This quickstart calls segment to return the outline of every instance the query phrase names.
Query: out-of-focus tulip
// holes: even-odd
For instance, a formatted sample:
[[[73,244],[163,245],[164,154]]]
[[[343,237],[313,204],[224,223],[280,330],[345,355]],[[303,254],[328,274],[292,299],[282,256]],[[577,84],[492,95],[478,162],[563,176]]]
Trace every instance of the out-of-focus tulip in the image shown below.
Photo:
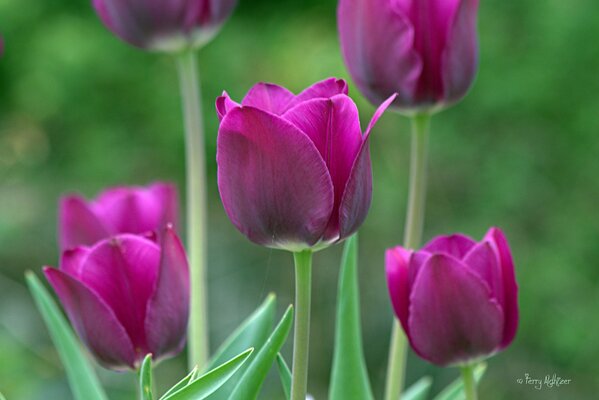
[[[415,252],[399,247],[387,250],[386,267],[389,290],[394,310],[416,353],[427,360],[440,366],[464,364],[485,358],[509,345],[514,338],[518,324],[517,287],[512,257],[505,235],[497,228],[491,228],[481,242],[476,242],[470,238],[459,234],[435,238],[420,250]]]
[[[115,34],[123,40],[137,47],[150,50],[174,52],[187,48],[196,48],[209,41],[232,12],[237,0],[93,0],[94,8],[105,25]]]
[[[184,249],[171,227],[167,227],[162,237],[161,245],[148,238],[127,234],[119,235],[102,241],[91,247],[80,247],[63,252],[60,269],[45,267],[44,273],[55,291],[80,337],[101,364],[108,368],[119,370],[138,367],[146,354],[152,353],[155,360],[175,355],[184,347],[189,309],[189,286],[188,265]]]
[[[313,85],[297,95],[278,85],[259,83],[251,89],[240,104],[234,103],[225,92],[216,102],[218,114],[221,120],[217,145],[218,185],[225,211],[235,226],[253,242],[266,246],[294,251],[323,246],[343,239],[355,232],[365,219],[371,202],[372,179],[368,140],[371,130],[378,119],[393,100],[393,96],[381,105],[374,115],[366,131],[362,135],[357,107],[347,95],[346,81],[331,78]]]
[[[63,197],[60,202],[59,222],[60,230],[60,245],[62,249],[68,249],[80,245],[92,245],[98,241],[113,235],[123,233],[142,234],[163,229],[168,224],[178,225],[178,198],[175,186],[167,183],[156,183],[146,187],[117,187],[108,189],[101,193],[96,199],[89,202],[77,195]]]
[[[405,112],[431,112],[447,106],[461,99],[467,92],[476,74],[478,63],[478,44],[476,27],[478,0],[340,0],[338,10],[338,25],[343,55],[350,74],[364,95],[376,105],[395,91],[399,94],[394,105]]]

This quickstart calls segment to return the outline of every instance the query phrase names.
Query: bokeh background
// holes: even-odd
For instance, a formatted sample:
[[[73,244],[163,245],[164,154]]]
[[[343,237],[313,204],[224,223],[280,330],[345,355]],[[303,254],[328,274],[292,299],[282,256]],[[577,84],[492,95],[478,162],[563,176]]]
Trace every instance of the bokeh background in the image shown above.
[[[463,102],[433,119],[428,205],[425,237],[459,230],[479,239],[490,225],[500,225],[506,232],[512,245],[520,288],[521,324],[517,339],[509,349],[492,359],[480,389],[482,399],[594,399],[599,391],[599,134],[599,29],[597,0],[483,0],[480,15],[481,65],[476,84]],[[57,200],[62,193],[76,191],[91,197],[108,185],[145,184],[158,179],[174,180],[184,191],[184,147],[177,77],[171,57],[147,54],[121,43],[102,27],[87,1],[1,0],[0,29],[7,45],[0,63],[0,389],[10,400],[71,399],[63,370],[41,320],[23,284],[24,270],[40,271],[42,264],[56,265],[58,257],[56,238]],[[217,124],[213,100],[225,89],[238,100],[256,80],[274,81],[297,91],[326,76],[348,77],[340,55],[336,31],[335,0],[244,0],[218,37],[200,52],[209,176],[209,287],[211,339],[214,348],[272,291],[279,295],[279,314],[293,298],[293,269],[290,255],[252,245],[231,226],[223,211],[216,188],[215,144]],[[372,209],[360,235],[361,305],[366,358],[377,399],[382,396],[392,315],[383,274],[383,250],[402,241],[408,170],[409,125],[405,118],[389,112],[380,122],[372,138],[375,185]],[[326,399],[332,355],[336,289],[340,250],[340,245],[315,255],[310,391],[319,399]],[[435,393],[458,376],[456,370],[435,368],[410,354],[408,383],[425,374],[435,377]],[[134,375],[99,372],[113,399],[133,398]],[[157,367],[158,385],[163,388],[184,374],[184,356]],[[538,379],[553,374],[572,380],[570,385],[539,390],[516,382],[527,374]],[[364,125],[375,109],[352,87],[351,94],[361,110]],[[282,399],[278,379],[273,375],[264,389],[263,399]]]

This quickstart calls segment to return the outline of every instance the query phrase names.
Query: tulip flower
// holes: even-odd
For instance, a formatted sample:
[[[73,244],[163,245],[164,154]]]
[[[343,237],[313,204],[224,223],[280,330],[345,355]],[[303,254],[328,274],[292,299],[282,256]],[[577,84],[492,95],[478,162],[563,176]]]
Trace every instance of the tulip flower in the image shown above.
[[[156,183],[147,187],[116,187],[105,190],[95,200],[87,201],[79,195],[71,195],[61,198],[59,222],[60,230],[60,245],[62,249],[68,249],[80,245],[92,245],[98,241],[113,235],[124,233],[140,234],[163,229],[168,223],[176,225],[178,221],[178,198],[176,189],[173,184],[163,183]]]
[[[455,365],[467,365],[488,357],[509,345],[514,338],[518,324],[517,288],[513,262],[508,243],[502,231],[492,227],[480,243],[460,234],[437,237],[416,252],[399,247],[388,250],[386,256],[386,269],[389,290],[393,306],[412,347],[418,355],[432,363],[442,366]]]
[[[189,48],[197,48],[209,41],[232,12],[237,0],[93,0],[93,5],[100,18],[107,28],[124,41],[142,49],[173,52]]]
[[[261,83],[254,86],[239,104],[230,99],[226,92],[215,102],[220,121],[217,145],[218,186],[225,210],[234,225],[253,242],[269,247],[298,251],[311,248],[319,248],[343,239],[355,232],[365,219],[371,202],[372,179],[368,140],[372,128],[392,100],[393,96],[379,107],[365,133],[361,133],[358,111],[354,103],[347,95],[346,81],[331,78],[315,84],[296,96],[285,88],[273,84]]]
[[[338,26],[343,55],[350,74],[363,94],[375,105],[394,92],[399,93],[394,105],[405,112],[430,112],[447,106],[461,99],[466,93],[474,79],[478,63],[478,51],[476,27],[478,0],[340,0],[338,10]]]
[[[151,353],[156,361],[177,354],[184,346],[188,319],[189,297],[189,285],[188,266],[184,249],[171,226],[165,229],[160,245],[150,238],[128,234],[118,235],[99,242],[91,247],[81,246],[63,253],[59,269],[44,267],[44,273],[55,291],[76,331],[99,362],[105,367],[117,370],[138,368],[145,355]]]

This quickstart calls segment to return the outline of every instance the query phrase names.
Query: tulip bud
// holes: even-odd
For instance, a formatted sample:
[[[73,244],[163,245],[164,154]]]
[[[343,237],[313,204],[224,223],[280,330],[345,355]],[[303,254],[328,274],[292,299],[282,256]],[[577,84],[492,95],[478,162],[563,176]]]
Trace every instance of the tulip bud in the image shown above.
[[[156,183],[145,188],[141,187],[118,187],[110,188],[101,193],[96,199],[89,202],[77,195],[64,196],[60,202],[59,222],[60,230],[60,245],[62,249],[68,249],[80,245],[92,245],[98,241],[113,235],[123,233],[142,234],[163,229],[168,224],[178,225],[178,198],[175,186],[167,183]]]
[[[399,93],[394,106],[407,113],[436,111],[460,100],[470,87],[477,70],[478,60],[478,50],[476,26],[478,0],[340,0],[338,10],[338,25],[343,56],[352,77],[363,94],[375,105],[393,93]]]
[[[93,6],[106,27],[123,40],[139,48],[150,50],[174,52],[189,48],[197,48],[211,40],[218,30],[234,9],[237,0],[93,0]]]
[[[434,239],[417,252],[398,247],[388,250],[386,256],[386,269],[389,291],[395,312],[415,352],[424,359],[441,366],[466,364],[483,359],[508,346],[514,338],[518,324],[517,288],[512,257],[506,238],[498,228],[491,228],[480,243],[462,235],[441,236]]]
[[[108,368],[118,370],[138,368],[146,354],[152,353],[155,360],[176,355],[184,346],[188,319],[189,297],[189,280],[187,259],[182,245],[171,227],[167,227],[160,245],[144,237],[127,234],[119,235],[102,241],[91,247],[80,247],[63,252],[59,269],[44,267],[44,273],[54,289],[78,335],[101,364]]]
[[[240,104],[234,103],[226,93],[217,99],[217,111],[221,120],[217,144],[218,186],[225,210],[234,225],[253,242],[270,247],[298,251],[309,248],[322,247],[345,238],[355,232],[365,219],[371,202],[372,179],[368,140],[372,128],[393,98],[385,102],[376,112],[366,132],[362,135],[357,107],[347,95],[346,81],[331,78],[315,84],[296,96],[285,88],[271,84],[259,83],[251,89]]]

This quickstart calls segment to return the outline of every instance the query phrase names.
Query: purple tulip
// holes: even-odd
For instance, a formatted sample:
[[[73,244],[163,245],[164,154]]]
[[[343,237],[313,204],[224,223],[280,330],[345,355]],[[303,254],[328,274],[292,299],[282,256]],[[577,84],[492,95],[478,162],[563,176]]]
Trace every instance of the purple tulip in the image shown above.
[[[517,284],[515,278],[514,266],[508,243],[502,231],[497,228],[491,228],[481,242],[476,242],[470,238],[459,234],[435,238],[420,250],[415,252],[399,247],[388,250],[386,256],[386,267],[389,290],[394,310],[416,353],[426,360],[441,366],[463,364],[485,358],[509,345],[514,339],[518,324]]]
[[[138,368],[145,355],[152,352],[155,361],[176,354],[184,347],[188,319],[189,297],[189,283],[187,259],[181,242],[171,227],[166,227],[160,246],[149,238],[127,234],[119,235],[102,241],[91,247],[80,247],[63,252],[60,269],[45,267],[44,273],[58,296],[79,336],[102,365],[117,370]]]
[[[60,245],[62,249],[68,249],[80,245],[92,245],[98,241],[117,234],[124,233],[141,234],[162,229],[168,224],[178,225],[178,198],[175,186],[167,183],[155,183],[145,188],[141,187],[117,187],[108,189],[101,193],[96,199],[89,202],[77,195],[64,196],[60,202],[60,214],[59,218],[60,232]]]
[[[322,247],[345,238],[355,232],[365,219],[371,202],[372,180],[368,140],[371,130],[378,119],[393,100],[393,96],[383,103],[375,113],[366,131],[362,135],[357,107],[347,95],[348,89],[345,81],[331,78],[315,84],[297,95],[280,86],[264,83],[257,84],[248,93],[240,104],[236,103],[225,93],[215,102],[220,121],[217,145],[218,185],[225,210],[234,225],[253,242],[266,246],[296,251],[317,246]]]
[[[346,64],[352,77],[364,95],[375,104],[395,92],[399,93],[394,105],[406,112],[431,111],[437,110],[457,101],[465,95],[476,74],[478,62],[478,44],[476,27],[478,0],[340,0],[338,10],[338,25],[342,50]]]
[[[104,24],[115,34],[123,40],[139,48],[169,52],[198,47],[209,41],[232,12],[237,0],[93,0],[93,5]]]

